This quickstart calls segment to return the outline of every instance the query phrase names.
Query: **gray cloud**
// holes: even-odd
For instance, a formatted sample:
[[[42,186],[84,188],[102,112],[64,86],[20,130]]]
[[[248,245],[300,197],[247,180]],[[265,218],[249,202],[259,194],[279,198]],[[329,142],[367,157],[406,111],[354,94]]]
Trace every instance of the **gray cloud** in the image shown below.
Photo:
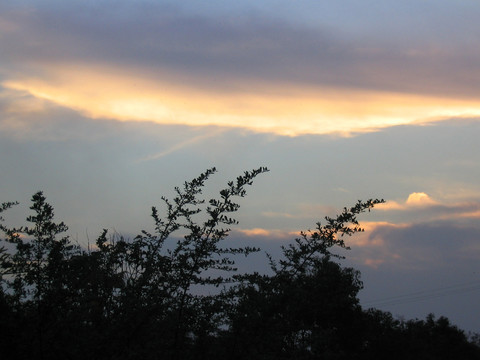
[[[451,222],[425,222],[401,228],[380,225],[367,236],[371,239],[383,239],[383,246],[361,247],[352,246],[348,263],[361,270],[365,288],[360,295],[361,301],[367,307],[374,307],[391,312],[395,315],[410,318],[423,318],[429,313],[446,316],[463,329],[478,332],[480,328],[478,317],[471,315],[477,313],[480,294],[478,286],[478,262],[480,258],[480,227],[473,225],[468,226]]]
[[[378,260],[378,264],[383,268],[415,269],[419,271],[429,271],[436,269],[444,271],[450,269],[473,269],[480,258],[480,227],[445,221],[437,221],[435,222],[424,222],[401,227],[382,225],[377,227],[367,235],[369,241],[371,245],[364,248],[358,248],[355,252],[360,262],[366,259]]]
[[[347,257],[343,262],[345,266],[351,266],[361,271],[364,288],[360,293],[360,301],[366,308],[375,307],[408,319],[423,318],[429,313],[446,316],[462,329],[478,332],[480,324],[477,317],[471,315],[478,313],[478,301],[480,296],[478,274],[478,261],[480,257],[480,227],[462,227],[446,223],[425,223],[401,229],[379,227],[369,235],[385,237],[385,250],[368,249],[352,245],[352,250],[341,253]],[[290,239],[271,237],[246,237],[234,232],[230,244],[257,246],[273,255],[275,259],[281,258],[280,246],[287,244],[293,240],[293,235]],[[260,253],[248,259],[239,259],[238,265],[241,270],[269,271],[264,254]],[[366,259],[373,259],[381,253],[383,257],[394,254],[401,254],[404,258],[394,262],[388,261],[377,268],[365,264]]]
[[[391,238],[392,241],[398,245],[402,244],[406,248],[414,249],[416,245],[417,248],[431,249],[435,259],[435,253],[440,257],[446,260],[450,258],[455,258],[457,253],[461,257],[468,257],[474,259],[478,259],[480,253],[473,250],[480,245],[480,229],[477,227],[463,227],[446,223],[427,224],[414,225],[397,235],[391,234],[385,238]]]
[[[3,7],[0,21],[6,30],[0,40],[1,47],[9,50],[4,56],[10,67],[17,67],[19,62],[61,62],[98,63],[139,68],[143,68],[161,78],[171,74],[171,81],[200,82],[196,85],[217,88],[227,88],[240,80],[253,79],[261,81],[334,86],[389,91],[469,96],[479,91],[480,61],[478,37],[471,36],[465,41],[465,32],[451,31],[443,27],[441,20],[421,9],[427,25],[422,28],[417,16],[413,15],[412,28],[393,26],[382,28],[387,19],[379,19],[376,34],[369,29],[353,32],[351,28],[325,22],[323,27],[320,13],[318,26],[302,25],[259,13],[247,15],[243,13],[224,15],[220,17],[192,14],[170,5],[159,5],[143,2],[133,4],[101,2],[95,5],[65,4],[54,6],[15,8]],[[461,18],[445,19],[447,25],[454,21],[463,29],[467,29]],[[363,13],[358,21],[378,21]],[[392,18],[392,23],[398,25],[399,20]]]

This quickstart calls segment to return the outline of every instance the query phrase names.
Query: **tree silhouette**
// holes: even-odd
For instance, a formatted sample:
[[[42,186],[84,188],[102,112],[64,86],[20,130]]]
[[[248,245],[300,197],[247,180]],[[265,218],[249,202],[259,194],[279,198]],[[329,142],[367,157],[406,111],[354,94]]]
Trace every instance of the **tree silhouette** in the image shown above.
[[[405,321],[396,320],[388,313],[373,309],[362,310],[357,295],[363,285],[358,270],[340,265],[342,257],[334,249],[348,249],[345,238],[363,230],[356,219],[359,214],[369,211],[384,200],[361,201],[334,217],[328,217],[312,231],[302,232],[290,245],[282,247],[282,255],[278,260],[267,254],[268,273],[249,272],[237,273],[235,256],[246,256],[260,249],[249,247],[230,247],[225,241],[236,221],[233,215],[240,207],[236,199],[246,196],[246,190],[257,176],[268,171],[263,167],[245,172],[219,191],[219,197],[208,200],[202,199],[202,188],[216,171],[213,167],[175,190],[174,199],[162,198],[166,210],[164,217],[156,207],[152,207],[153,232],[142,231],[133,240],[104,230],[98,237],[94,248],[82,249],[65,236],[66,224],[54,222],[54,211],[41,191],[32,196],[32,215],[27,217],[27,226],[9,229],[0,215],[0,228],[4,235],[0,249],[0,337],[3,359],[225,359],[382,359],[386,358],[447,359],[480,359],[480,347],[444,317]],[[0,207],[1,215],[17,203],[3,203]]]

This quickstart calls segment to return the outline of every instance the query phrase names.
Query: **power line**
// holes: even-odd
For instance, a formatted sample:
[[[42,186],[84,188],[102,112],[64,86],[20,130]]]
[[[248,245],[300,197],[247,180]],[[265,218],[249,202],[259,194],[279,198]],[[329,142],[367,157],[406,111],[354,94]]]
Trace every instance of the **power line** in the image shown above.
[[[405,294],[372,300],[362,302],[364,306],[371,307],[391,305],[390,306],[438,298],[446,296],[473,292],[480,290],[480,280],[463,283],[450,285],[444,287],[424,290]]]

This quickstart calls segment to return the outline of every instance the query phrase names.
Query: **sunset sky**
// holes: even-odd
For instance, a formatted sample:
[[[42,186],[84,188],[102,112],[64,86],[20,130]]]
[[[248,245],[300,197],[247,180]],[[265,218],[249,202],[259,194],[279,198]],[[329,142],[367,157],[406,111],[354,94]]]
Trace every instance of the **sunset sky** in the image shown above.
[[[56,209],[57,219],[69,225],[71,237],[83,245],[94,241],[104,227],[130,237],[153,226],[149,217],[152,204],[161,208],[161,195],[172,196],[174,187],[214,166],[219,170],[206,187],[206,196],[214,195],[227,181],[250,169],[265,165],[272,171],[259,177],[241,204],[238,224],[230,239],[260,246],[271,252],[303,230],[311,229],[326,215],[332,216],[359,199],[383,198],[388,202],[361,218],[366,233],[348,239],[347,263],[361,270],[365,288],[360,294],[361,303],[410,318],[424,318],[429,312],[447,316],[462,329],[480,332],[480,27],[480,2],[461,0],[236,1],[167,1],[139,0],[55,1],[0,1],[0,202],[17,201],[21,204],[5,215],[8,224],[20,224],[28,213],[30,195],[41,189]],[[249,267],[265,268],[257,255]]]

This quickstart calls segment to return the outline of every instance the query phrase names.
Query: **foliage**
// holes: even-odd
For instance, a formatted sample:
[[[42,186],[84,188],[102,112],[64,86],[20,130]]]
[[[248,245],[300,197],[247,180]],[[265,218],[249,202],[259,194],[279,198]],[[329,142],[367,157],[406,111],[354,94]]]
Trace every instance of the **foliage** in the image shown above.
[[[234,342],[245,354],[241,357],[284,358],[307,357],[316,358],[325,354],[336,354],[346,356],[355,345],[353,344],[358,337],[351,333],[360,312],[357,295],[362,286],[359,272],[351,268],[344,268],[330,259],[342,257],[332,253],[331,248],[335,246],[346,248],[343,237],[362,231],[357,220],[357,215],[372,208],[383,200],[370,200],[366,202],[360,201],[350,209],[345,208],[341,214],[334,218],[326,217],[326,224],[317,223],[316,231],[302,232],[295,242],[286,247],[282,247],[284,257],[277,262],[269,256],[274,276],[251,276],[237,288],[238,305],[233,315],[231,327],[235,334]]]
[[[32,215],[27,217],[28,227],[8,228],[0,216],[0,229],[5,237],[0,249],[0,335],[3,359],[89,358],[96,359],[224,359],[318,359],[433,358],[451,358],[455,353],[466,359],[479,359],[480,348],[445,318],[408,321],[395,320],[390,314],[375,310],[362,310],[357,295],[363,285],[358,270],[342,266],[333,248],[346,249],[345,238],[363,230],[356,217],[384,200],[360,201],[337,216],[325,218],[325,224],[317,223],[316,230],[303,232],[293,243],[282,248],[283,256],[279,259],[268,256],[272,274],[237,273],[235,258],[257,252],[258,248],[226,246],[226,239],[236,221],[233,215],[240,207],[236,200],[245,196],[247,188],[257,176],[268,171],[265,167],[245,172],[220,191],[218,197],[207,201],[201,197],[206,181],[217,171],[213,167],[175,190],[174,199],[162,198],[166,211],[164,218],[156,207],[152,207],[153,232],[143,231],[132,239],[103,231],[97,239],[95,249],[82,249],[65,236],[66,224],[54,222],[54,211],[41,191],[32,196]],[[17,203],[3,203],[0,208],[2,213]]]

